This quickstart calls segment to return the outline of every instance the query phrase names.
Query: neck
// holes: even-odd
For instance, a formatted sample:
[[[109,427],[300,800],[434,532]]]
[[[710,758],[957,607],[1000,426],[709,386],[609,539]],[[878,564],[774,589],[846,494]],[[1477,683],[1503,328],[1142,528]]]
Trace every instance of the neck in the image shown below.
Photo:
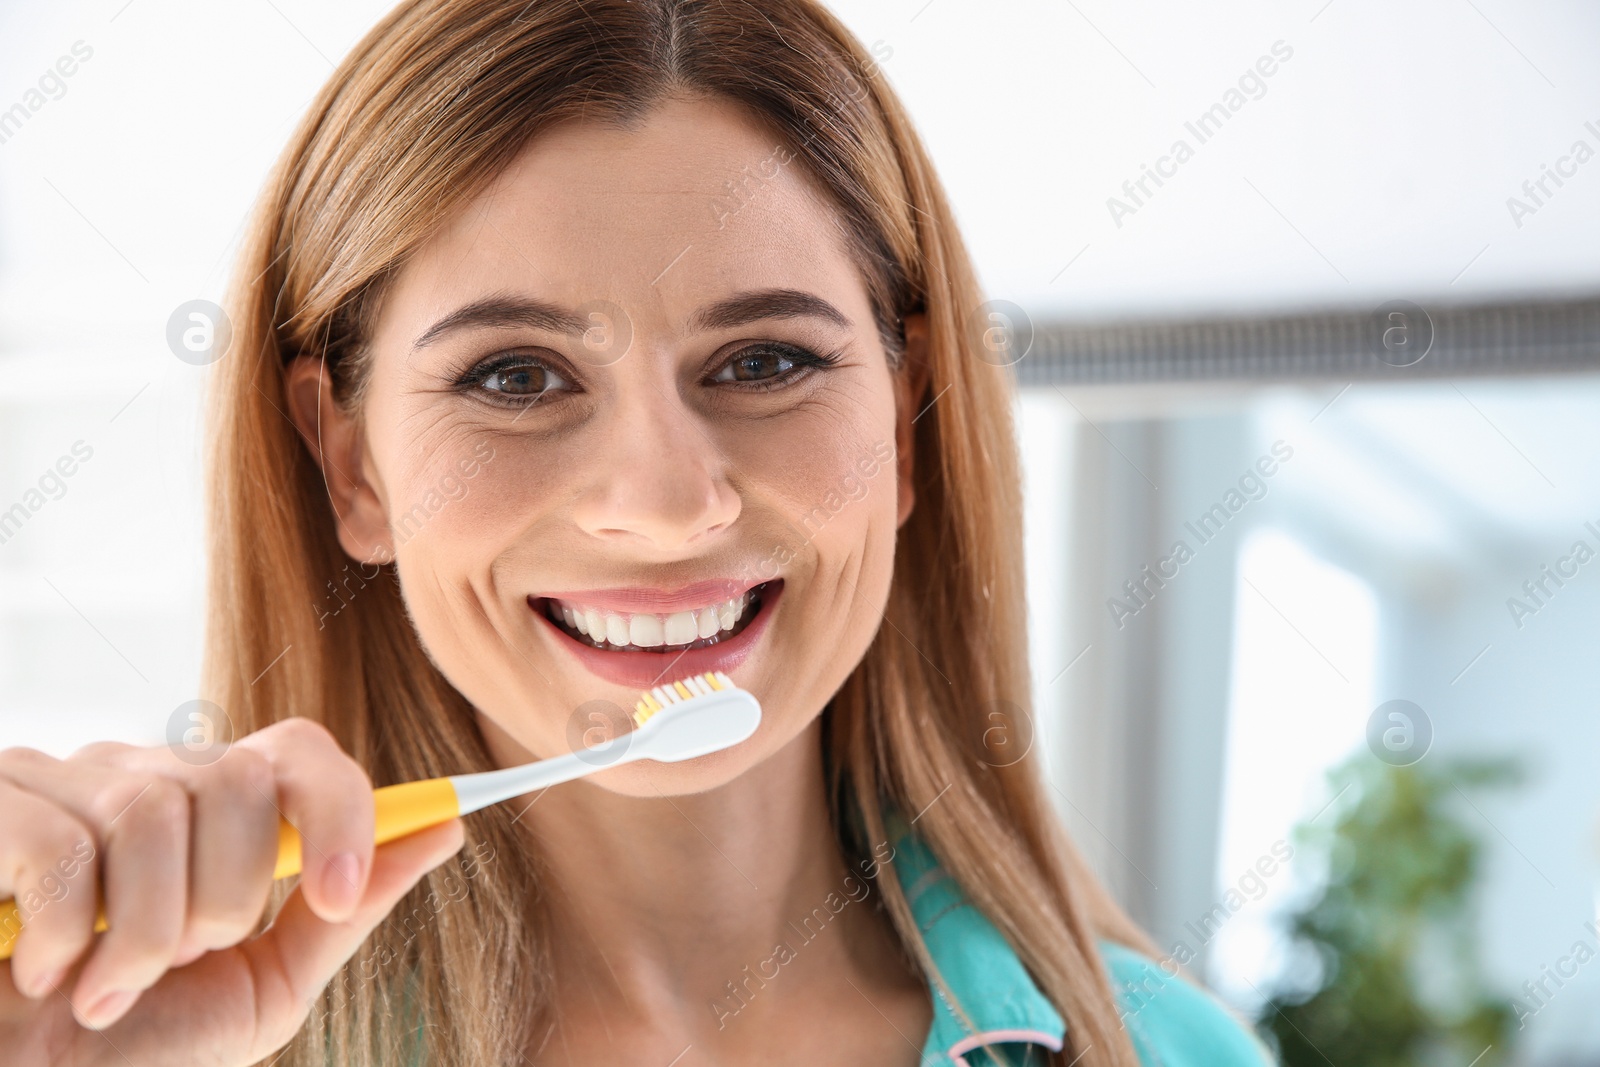
[[[828,814],[819,717],[764,765],[718,788],[693,795],[638,797],[619,794],[582,779],[540,793],[521,818],[545,863],[556,995],[667,1013],[696,1013],[713,1025],[729,1010],[773,1008],[817,982],[842,986],[841,975],[866,987],[907,981],[888,920],[876,911],[870,883],[843,857]],[[766,982],[780,971],[781,997]]]

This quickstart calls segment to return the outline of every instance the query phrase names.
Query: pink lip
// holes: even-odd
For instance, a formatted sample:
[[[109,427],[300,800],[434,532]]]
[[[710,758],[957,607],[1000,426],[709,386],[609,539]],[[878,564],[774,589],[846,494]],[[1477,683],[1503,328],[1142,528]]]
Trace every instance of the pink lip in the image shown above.
[[[736,578],[724,578],[699,582],[673,590],[664,590],[645,587],[624,587],[535,594],[529,599],[536,599],[541,596],[587,607],[623,613],[668,613],[691,608],[698,608],[737,597],[762,582]]]
[[[540,597],[528,597],[529,608],[561,645],[592,673],[615,684],[642,691],[687,676],[713,671],[731,672],[748,658],[763,634],[783,589],[782,580],[776,580],[762,592],[760,610],[737,635],[706,648],[682,652],[608,651],[595,648],[573,638],[551,620],[540,605]],[[737,593],[761,583],[738,586]]]

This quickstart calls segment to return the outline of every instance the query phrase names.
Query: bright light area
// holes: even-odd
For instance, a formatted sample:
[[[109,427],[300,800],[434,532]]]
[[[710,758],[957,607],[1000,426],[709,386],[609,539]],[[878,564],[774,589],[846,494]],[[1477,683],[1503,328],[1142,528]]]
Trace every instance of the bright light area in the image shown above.
[[[1349,304],[1579,288],[1600,285],[1600,162],[1571,163],[1575,141],[1599,147],[1600,7],[1586,2],[1377,4],[1368,0],[1304,0],[1197,5],[1176,0],[964,3],[941,0],[834,0],[829,4],[880,61],[926,140],[990,295],[1019,302],[1035,316],[1210,312],[1223,308]],[[182,300],[218,294],[244,213],[300,114],[339,58],[393,6],[386,0],[285,0],[223,5],[195,0],[110,0],[95,4],[0,4],[0,107],[9,106],[78,41],[92,56],[0,151],[0,335],[41,343],[134,323],[155,331]],[[1527,215],[1515,217],[1507,204],[1551,165],[1572,173]],[[1224,116],[1210,133],[1195,124],[1219,105]],[[1181,164],[1170,161],[1179,140],[1193,150]]]
[[[1240,551],[1236,591],[1235,630],[1222,823],[1218,854],[1218,900],[1243,887],[1244,903],[1221,923],[1211,943],[1208,980],[1235,1004],[1256,1005],[1286,963],[1280,913],[1315,888],[1299,864],[1265,878],[1250,878],[1262,856],[1274,857],[1274,842],[1292,843],[1291,827],[1302,818],[1316,816],[1332,798],[1322,782],[1326,771],[1364,742],[1366,721],[1373,707],[1379,607],[1372,588],[1355,576],[1320,559],[1281,531],[1266,529],[1253,532]]]

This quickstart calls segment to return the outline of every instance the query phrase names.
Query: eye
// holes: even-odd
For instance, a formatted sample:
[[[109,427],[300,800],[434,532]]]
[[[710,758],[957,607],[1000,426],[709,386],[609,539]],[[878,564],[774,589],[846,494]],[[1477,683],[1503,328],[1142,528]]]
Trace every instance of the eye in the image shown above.
[[[835,366],[840,361],[840,353],[820,354],[798,346],[768,342],[751,345],[741,350],[714,375],[711,380],[745,388],[774,389],[813,370]]]
[[[572,383],[547,363],[527,355],[513,353],[486,361],[471,369],[455,383],[462,392],[476,393],[489,402],[506,406],[525,407],[550,400],[541,400],[547,393],[554,394],[572,390]]]

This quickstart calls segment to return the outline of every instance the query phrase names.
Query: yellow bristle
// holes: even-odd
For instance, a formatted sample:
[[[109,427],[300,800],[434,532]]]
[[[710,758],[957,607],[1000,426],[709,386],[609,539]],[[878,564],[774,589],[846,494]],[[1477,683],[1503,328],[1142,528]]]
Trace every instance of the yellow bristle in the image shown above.
[[[637,725],[641,726],[675,700],[691,700],[700,694],[686,682],[704,683],[712,691],[728,689],[729,685],[720,680],[714,672],[708,672],[698,676],[692,676],[688,679],[676,681],[643,693],[635,706],[634,718]]]
[[[634,717],[637,725],[641,726],[660,710],[662,706],[650,693],[645,693],[637,703]]]

